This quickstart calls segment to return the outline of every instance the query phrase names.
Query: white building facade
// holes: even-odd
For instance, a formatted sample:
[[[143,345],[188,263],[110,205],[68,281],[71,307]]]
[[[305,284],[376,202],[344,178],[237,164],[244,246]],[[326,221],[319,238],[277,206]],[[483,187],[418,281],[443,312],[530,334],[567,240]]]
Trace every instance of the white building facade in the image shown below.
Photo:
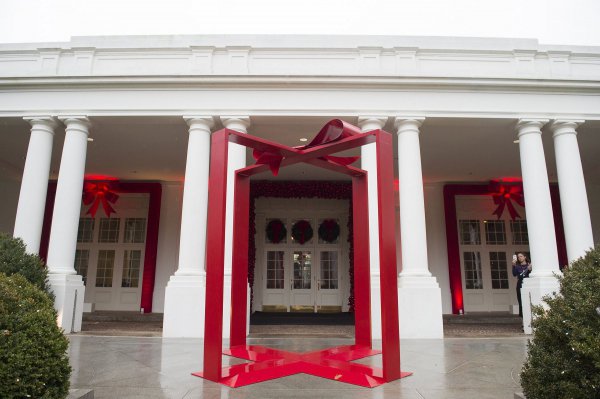
[[[68,43],[0,44],[0,186],[3,196],[0,214],[0,230],[22,238],[30,251],[46,258],[60,323],[66,331],[79,331],[83,311],[114,310],[164,313],[164,337],[202,337],[204,321],[204,298],[212,292],[205,279],[206,229],[211,133],[224,127],[295,147],[311,139],[328,120],[340,118],[366,131],[383,128],[394,136],[394,174],[396,178],[396,228],[400,332],[403,338],[442,338],[442,314],[479,312],[514,313],[517,302],[511,267],[512,254],[525,251],[532,260],[533,272],[523,285],[524,331],[530,332],[530,301],[539,304],[543,296],[557,290],[560,267],[586,253],[600,233],[600,168],[596,155],[600,149],[600,48],[541,45],[536,40],[368,36],[152,36],[144,37],[75,37]],[[352,306],[351,189],[343,177],[306,166],[283,168],[278,176],[265,175],[253,183],[250,281],[253,311],[351,312]],[[371,207],[369,227],[373,337],[381,337],[376,209]],[[244,148],[233,144],[228,155],[229,174],[255,161]],[[369,172],[369,182],[375,182],[374,149],[365,145],[356,164]],[[225,247],[225,309],[231,309],[231,239]],[[226,236],[233,234],[233,193],[228,188]],[[376,204],[378,194],[369,186],[369,204]],[[228,333],[228,314],[224,315],[224,332]]]

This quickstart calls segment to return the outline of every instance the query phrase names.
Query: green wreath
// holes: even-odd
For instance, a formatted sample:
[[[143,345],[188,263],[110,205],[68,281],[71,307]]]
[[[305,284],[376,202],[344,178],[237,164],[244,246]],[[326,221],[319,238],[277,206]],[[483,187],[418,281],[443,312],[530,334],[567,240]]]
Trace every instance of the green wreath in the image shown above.
[[[292,236],[293,240],[300,243],[301,245],[311,240],[313,236],[313,230],[311,224],[306,220],[298,220],[292,227]]]
[[[330,243],[335,242],[339,236],[340,232],[340,227],[338,223],[333,219],[327,219],[322,221],[319,227],[318,231],[319,239],[325,242]]]
[[[281,220],[277,219],[273,219],[267,224],[266,229],[266,235],[269,242],[274,243],[280,243],[287,235],[287,230],[284,224]]]

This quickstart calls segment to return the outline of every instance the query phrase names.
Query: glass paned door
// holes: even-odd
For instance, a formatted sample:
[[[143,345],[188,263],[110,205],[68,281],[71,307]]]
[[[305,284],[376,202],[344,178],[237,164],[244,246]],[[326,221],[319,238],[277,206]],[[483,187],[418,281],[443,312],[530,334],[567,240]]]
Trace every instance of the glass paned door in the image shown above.
[[[345,223],[343,218],[284,217],[279,215],[272,217],[265,216],[259,220],[257,229],[263,230],[264,225],[265,237],[257,238],[258,248],[262,247],[257,253],[257,261],[255,279],[261,285],[255,284],[255,305],[257,310],[265,312],[342,312],[343,303],[342,296],[349,295],[348,283],[345,277],[348,273],[347,255],[343,227]],[[330,231],[314,232],[314,237],[301,244],[299,240],[292,240],[290,236],[293,224],[300,220],[308,221],[313,226],[320,225],[327,221],[331,221]],[[279,232],[286,230],[288,239],[271,239],[277,235],[270,224],[278,225]],[[282,233],[278,237],[287,236]],[[325,237],[325,233],[330,233]]]
[[[286,285],[286,279],[289,275],[286,269],[286,251],[282,250],[268,250],[265,252],[266,266],[263,277],[264,282],[263,289],[263,302],[262,300],[263,311],[272,312],[288,312],[287,297],[287,290],[289,290],[289,283]]]
[[[341,312],[340,274],[340,268],[339,264],[340,254],[339,250],[321,250],[319,253],[319,266],[317,290],[317,312]]]
[[[313,270],[313,262],[312,251],[300,250],[294,250],[292,253],[292,274],[290,296],[290,311],[303,312],[314,312],[315,299],[313,287],[313,281],[314,277]]]
[[[301,251],[294,251],[293,256],[293,274],[292,289],[311,289],[312,261],[311,252]]]
[[[284,251],[267,251],[267,266],[266,285],[266,289],[270,290],[277,289],[284,289],[285,274],[284,271]]]
[[[511,272],[511,260],[513,254],[527,248],[528,236],[526,221],[522,220],[490,219],[486,217],[478,220],[472,217],[458,220],[464,307],[465,312],[513,312],[513,306],[516,302],[516,295],[515,291],[516,281]]]
[[[95,310],[140,310],[140,305],[146,231],[146,217],[108,217],[97,216],[96,218],[82,217],[79,224],[77,249],[75,259],[75,270],[82,276],[86,287],[85,296],[85,302],[94,304]]]

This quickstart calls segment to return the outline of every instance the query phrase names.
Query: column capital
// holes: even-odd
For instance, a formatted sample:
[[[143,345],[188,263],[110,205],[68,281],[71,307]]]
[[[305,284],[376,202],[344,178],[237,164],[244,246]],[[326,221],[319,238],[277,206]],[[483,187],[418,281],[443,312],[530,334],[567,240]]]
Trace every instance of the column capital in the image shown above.
[[[425,120],[425,117],[413,116],[396,116],[394,120],[394,125],[397,129],[397,134],[409,131],[414,131],[419,133],[419,129],[422,125]]]
[[[30,124],[32,128],[41,129],[53,134],[54,130],[57,126],[56,118],[46,115],[48,116],[27,116],[22,118]]]
[[[585,122],[585,120],[567,119],[556,119],[550,124],[550,128],[553,133],[553,138],[563,134],[572,134],[576,135],[577,133],[576,128]]]
[[[526,118],[524,119],[519,119],[515,127],[516,132],[518,137],[528,134],[535,133],[541,135],[541,130],[544,125],[548,123],[549,119],[540,119]]]
[[[184,115],[183,118],[189,127],[189,131],[196,130],[203,130],[209,133],[214,126],[214,120],[212,116],[198,116]]]
[[[363,132],[367,132],[375,130],[382,129],[388,120],[388,116],[379,116],[367,115],[365,116],[359,116],[357,122],[359,126]]]
[[[89,134],[89,130],[91,126],[91,123],[88,118],[84,115],[69,115],[65,116],[59,116],[58,119],[65,124],[67,130],[76,130],[81,132],[87,135]]]
[[[220,118],[225,128],[238,131],[238,132],[247,133],[247,128],[251,125],[251,121],[249,116],[221,116]]]

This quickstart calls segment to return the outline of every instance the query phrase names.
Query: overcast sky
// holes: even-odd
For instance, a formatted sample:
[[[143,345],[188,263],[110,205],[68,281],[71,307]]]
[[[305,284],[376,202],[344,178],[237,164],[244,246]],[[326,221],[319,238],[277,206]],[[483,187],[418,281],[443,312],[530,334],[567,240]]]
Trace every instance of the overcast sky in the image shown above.
[[[66,41],[72,36],[103,35],[189,34],[274,34],[356,34],[509,37],[535,38],[544,44],[571,44],[600,46],[600,0],[371,0],[118,0],[0,0],[0,43]]]

